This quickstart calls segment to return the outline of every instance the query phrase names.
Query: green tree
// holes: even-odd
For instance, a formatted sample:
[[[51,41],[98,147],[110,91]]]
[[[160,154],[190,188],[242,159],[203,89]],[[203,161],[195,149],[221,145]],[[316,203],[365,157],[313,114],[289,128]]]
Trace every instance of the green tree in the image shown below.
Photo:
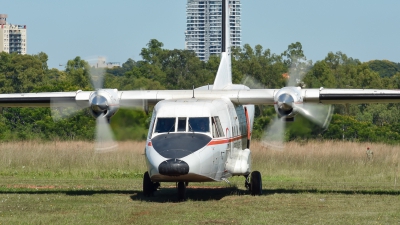
[[[47,60],[48,62],[48,55],[46,53],[42,52],[39,53],[35,55],[32,55],[36,58],[39,59],[42,64],[42,69],[45,71],[49,70],[48,69]]]
[[[151,39],[147,45],[147,48],[142,48],[140,55],[142,56],[143,60],[149,63],[150,64],[160,64],[160,57],[161,59],[165,51],[161,48],[163,47],[163,43],[155,39]]]
[[[327,88],[335,88],[336,86],[335,78],[333,73],[326,62],[324,61],[317,61],[314,65],[312,69],[309,71],[304,79],[305,84],[306,83],[307,87],[314,88],[318,88],[322,87]]]
[[[126,72],[133,70],[133,69],[136,65],[136,63],[133,59],[129,58],[125,63],[123,63],[121,67],[114,67],[106,70],[108,74],[110,74],[116,76],[124,76]]]
[[[273,88],[279,88],[285,85],[285,80],[282,75],[287,72],[287,66],[283,62],[282,57],[275,54],[271,54],[270,49],[263,50],[262,46],[258,45],[255,48],[255,52],[249,44],[245,44],[243,48],[237,48],[233,49],[232,54],[233,55],[232,62],[233,73],[234,81],[238,83],[239,81],[243,82],[247,76],[260,83],[262,87]]]
[[[389,60],[373,60],[367,63],[370,69],[378,73],[379,73],[380,77],[391,77],[395,74],[399,72],[400,72],[400,68],[396,63],[388,61]]]
[[[30,55],[11,54],[5,53],[1,53],[0,74],[0,92],[5,93],[11,93],[15,92],[19,93],[30,92],[34,89],[36,85],[41,83],[44,80],[45,72],[42,67],[42,62],[37,58]]]
[[[378,73],[376,72],[371,71],[366,63],[357,66],[357,70],[353,73],[351,75],[353,79],[352,80],[351,86],[355,88],[376,89],[382,88],[382,85],[380,77]]]
[[[90,67],[88,63],[80,58],[79,55],[72,60],[68,60],[65,71],[67,75],[65,82],[65,90],[92,90],[90,79]]]

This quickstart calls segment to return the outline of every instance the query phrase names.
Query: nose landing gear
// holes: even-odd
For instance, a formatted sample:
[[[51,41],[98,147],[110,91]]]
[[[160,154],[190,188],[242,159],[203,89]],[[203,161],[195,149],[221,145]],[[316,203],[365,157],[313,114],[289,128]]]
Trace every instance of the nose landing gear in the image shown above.
[[[143,182],[143,195],[146,197],[150,197],[154,196],[154,192],[160,187],[160,183],[158,182],[152,182],[150,178],[149,174],[147,171],[144,173]],[[185,201],[186,199],[186,186],[188,186],[189,182],[185,182],[182,181],[178,182],[177,183],[177,193],[178,201]]]
[[[184,201],[186,198],[186,187],[188,183],[189,182],[184,182],[180,181],[182,182],[177,182],[178,197],[178,201]]]

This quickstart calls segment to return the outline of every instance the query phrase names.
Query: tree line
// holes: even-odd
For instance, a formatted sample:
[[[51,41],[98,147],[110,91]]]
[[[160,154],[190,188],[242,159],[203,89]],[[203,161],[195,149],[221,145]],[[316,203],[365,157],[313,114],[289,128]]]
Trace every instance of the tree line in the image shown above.
[[[355,88],[400,89],[400,64],[384,60],[375,60],[368,62],[361,62],[341,52],[329,52],[324,59],[314,62],[306,59],[301,43],[297,42],[289,45],[283,53],[277,54],[259,45],[252,47],[247,44],[240,48],[232,48],[232,62],[233,82],[246,84],[252,88],[280,88],[286,85],[288,80],[298,77],[302,80],[295,80],[295,84],[308,88]],[[153,39],[141,51],[142,60],[136,61],[129,59],[121,66],[106,70],[103,88],[115,88],[119,90],[160,89],[188,89],[213,83],[220,61],[219,56],[211,56],[207,62],[200,61],[193,51],[174,49],[163,49],[163,42]],[[325,139],[398,143],[400,139],[400,104],[345,104],[336,106],[329,128],[323,130],[300,116],[296,117],[295,122],[287,124],[286,140]],[[84,90],[94,90],[90,77],[90,64],[80,57],[69,60],[63,70],[49,69],[47,64],[48,56],[43,52],[33,55],[10,54],[4,52],[0,54],[0,93],[54,92]],[[88,110],[81,110],[73,116],[59,121],[53,121],[51,108],[3,108],[0,115],[0,141],[33,139],[50,140],[91,140],[94,136],[95,121]],[[143,111],[120,109],[110,122],[118,140],[137,139],[145,139],[150,117]],[[256,116],[252,138],[260,138],[265,128],[276,115],[273,107],[267,106],[256,107]]]

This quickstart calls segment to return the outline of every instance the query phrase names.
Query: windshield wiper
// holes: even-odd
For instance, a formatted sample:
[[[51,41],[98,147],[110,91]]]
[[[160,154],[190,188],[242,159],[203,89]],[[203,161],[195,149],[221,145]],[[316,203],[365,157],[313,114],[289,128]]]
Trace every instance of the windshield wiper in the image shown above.
[[[172,125],[170,129],[168,131],[168,135],[172,129],[172,127],[173,129],[175,125]]]
[[[194,130],[190,124],[191,123],[188,124],[189,128],[193,133],[194,135]]]

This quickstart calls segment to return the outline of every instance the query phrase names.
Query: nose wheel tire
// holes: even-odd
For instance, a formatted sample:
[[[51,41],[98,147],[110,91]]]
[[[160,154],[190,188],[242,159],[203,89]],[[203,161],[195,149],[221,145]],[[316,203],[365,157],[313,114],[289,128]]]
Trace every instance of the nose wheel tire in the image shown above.
[[[251,173],[250,182],[250,189],[251,195],[255,196],[256,195],[262,195],[262,182],[261,173],[258,171],[254,171]]]
[[[154,195],[154,193],[160,185],[158,182],[152,182],[150,178],[149,174],[147,171],[144,173],[143,182],[143,195],[147,197],[155,196]]]
[[[186,187],[185,182],[178,182],[177,188],[178,190],[178,201],[184,201],[186,198]]]

